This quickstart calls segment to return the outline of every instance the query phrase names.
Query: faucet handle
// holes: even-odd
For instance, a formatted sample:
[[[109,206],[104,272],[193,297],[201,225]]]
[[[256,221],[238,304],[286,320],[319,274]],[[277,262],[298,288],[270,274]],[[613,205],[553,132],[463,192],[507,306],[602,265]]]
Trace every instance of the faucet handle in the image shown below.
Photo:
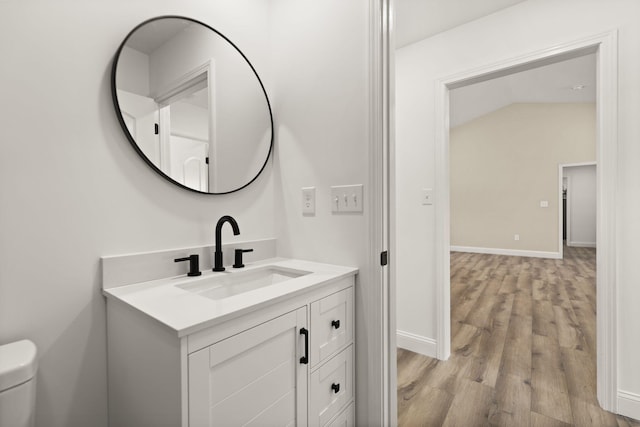
[[[235,262],[233,266],[233,268],[242,268],[246,265],[243,264],[243,253],[249,252],[253,252],[253,249],[235,249]]]
[[[187,275],[190,276],[199,276],[202,274],[199,269],[199,255],[197,254],[193,254],[187,257],[174,259],[174,262],[178,262],[189,261],[190,263],[189,271]]]

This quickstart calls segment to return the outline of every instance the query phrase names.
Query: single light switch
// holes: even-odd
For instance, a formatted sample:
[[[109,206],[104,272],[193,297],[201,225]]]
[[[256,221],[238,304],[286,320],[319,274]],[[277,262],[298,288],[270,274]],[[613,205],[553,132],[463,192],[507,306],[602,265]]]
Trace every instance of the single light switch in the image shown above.
[[[433,190],[430,188],[426,188],[422,189],[422,198],[421,196],[422,201],[422,205],[432,205],[433,203]]]
[[[305,215],[315,215],[315,187],[307,187],[302,189],[302,213]]]

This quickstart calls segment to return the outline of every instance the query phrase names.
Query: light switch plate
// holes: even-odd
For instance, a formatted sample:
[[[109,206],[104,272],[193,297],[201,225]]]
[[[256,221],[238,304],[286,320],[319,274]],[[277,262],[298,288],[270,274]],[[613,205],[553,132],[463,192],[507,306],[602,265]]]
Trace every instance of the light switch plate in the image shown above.
[[[337,213],[356,213],[363,212],[363,184],[355,184],[357,185],[335,186],[331,186],[331,194],[332,212]]]
[[[422,194],[421,198],[422,202],[422,205],[432,205],[433,203],[433,190],[430,188],[423,188],[422,190]]]
[[[315,215],[315,207],[316,203],[315,192],[315,187],[306,187],[302,189],[302,213],[305,215]]]
[[[540,201],[540,207],[544,208],[548,208],[549,206],[549,202],[545,200],[546,201]]]

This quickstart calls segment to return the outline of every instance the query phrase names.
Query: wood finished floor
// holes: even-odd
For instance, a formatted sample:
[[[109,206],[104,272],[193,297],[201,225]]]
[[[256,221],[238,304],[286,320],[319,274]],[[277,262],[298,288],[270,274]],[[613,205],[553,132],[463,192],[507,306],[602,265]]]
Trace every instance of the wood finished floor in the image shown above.
[[[565,259],[557,260],[465,253],[451,253],[451,358],[444,362],[404,350],[398,349],[398,425],[403,426],[514,426],[518,427],[567,426],[640,426],[640,422],[606,412],[599,407],[596,397],[596,335],[595,250],[586,248],[565,248]]]

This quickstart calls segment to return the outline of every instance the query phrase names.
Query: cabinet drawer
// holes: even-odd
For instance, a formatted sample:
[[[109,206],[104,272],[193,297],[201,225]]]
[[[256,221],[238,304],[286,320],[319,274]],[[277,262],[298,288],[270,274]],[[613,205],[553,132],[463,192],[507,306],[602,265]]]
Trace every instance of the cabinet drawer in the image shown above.
[[[347,408],[329,423],[326,427],[355,427],[355,408],[352,402]]]
[[[324,426],[348,404],[352,401],[354,395],[353,372],[353,346],[349,346],[326,363],[314,371],[310,376],[309,407],[309,426]]]
[[[310,359],[312,368],[352,341],[353,337],[353,288],[349,288],[326,297],[311,304],[311,338]]]

